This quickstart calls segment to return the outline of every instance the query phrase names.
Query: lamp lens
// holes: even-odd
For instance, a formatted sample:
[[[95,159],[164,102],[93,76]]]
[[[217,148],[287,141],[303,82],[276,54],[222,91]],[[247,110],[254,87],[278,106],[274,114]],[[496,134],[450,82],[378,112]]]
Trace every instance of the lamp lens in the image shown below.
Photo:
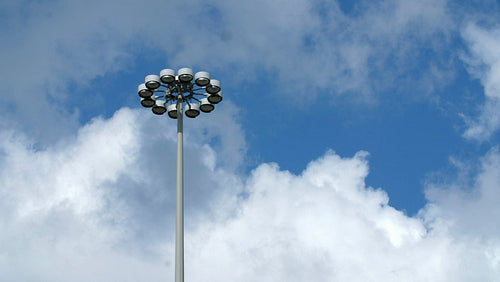
[[[203,104],[200,106],[200,110],[207,113],[213,111],[215,107],[213,106],[215,105],[209,104]]]
[[[209,79],[205,78],[197,78],[199,79],[195,79],[197,80],[195,81],[197,85],[201,86],[205,86],[209,84]]]
[[[149,81],[145,83],[146,87],[150,89],[155,89],[159,87],[161,85],[158,82],[154,81]]]
[[[193,77],[191,76],[193,75],[187,74],[183,74],[179,76],[179,80],[182,82],[187,82],[191,81]]]
[[[139,96],[143,98],[148,98],[152,96],[153,94],[153,92],[151,90],[147,89],[141,89],[139,92]]]
[[[142,98],[141,101],[141,105],[148,108],[152,107],[156,104],[155,100],[154,100],[150,98]]]
[[[175,77],[170,75],[166,75],[161,77],[161,81],[168,84],[168,83],[172,83],[175,79]]]
[[[193,118],[199,115],[199,111],[192,109],[186,111],[186,115],[191,118]]]
[[[154,114],[161,115],[165,113],[166,111],[167,110],[163,107],[153,107],[153,109],[152,110]]]
[[[214,94],[215,95],[211,95],[208,97],[208,101],[213,104],[216,104],[222,101],[222,97],[218,95]]]

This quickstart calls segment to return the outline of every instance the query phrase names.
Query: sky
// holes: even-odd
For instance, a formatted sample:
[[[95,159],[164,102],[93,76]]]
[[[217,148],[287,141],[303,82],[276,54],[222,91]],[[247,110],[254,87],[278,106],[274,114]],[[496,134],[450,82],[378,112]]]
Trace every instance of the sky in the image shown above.
[[[206,1],[194,0],[96,1],[8,0],[0,2],[0,281],[174,281],[176,122],[166,116],[156,116],[140,105],[137,87],[147,74],[158,74],[164,68],[206,71],[221,82],[224,98],[212,113],[184,120],[185,210],[185,281],[500,281],[500,71],[500,1],[395,0],[361,1],[306,0]]]

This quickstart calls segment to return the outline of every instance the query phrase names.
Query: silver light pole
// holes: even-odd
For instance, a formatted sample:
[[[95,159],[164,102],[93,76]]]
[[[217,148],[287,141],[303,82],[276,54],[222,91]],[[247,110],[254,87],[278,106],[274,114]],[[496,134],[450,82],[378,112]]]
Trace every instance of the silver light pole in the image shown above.
[[[175,282],[184,282],[184,229],[183,200],[183,137],[183,111],[182,107],[183,103],[178,100],[177,107],[177,172],[176,179],[177,177],[176,194],[176,231],[175,266]]]
[[[184,282],[184,242],[183,175],[183,107],[185,107],[185,113],[187,117],[194,118],[200,114],[200,110],[203,112],[208,113],[214,110],[216,104],[222,101],[222,93],[219,80],[210,79],[210,74],[204,71],[198,72],[194,75],[194,84],[193,81],[193,71],[189,68],[181,68],[176,72],[171,69],[165,69],[160,72],[160,75],[150,75],[146,76],[145,83],[138,85],[138,93],[141,98],[141,104],[145,107],[151,108],[154,114],[161,115],[167,112],[169,117],[177,120],[177,165],[176,206],[176,228],[175,269],[175,282]],[[155,93],[160,93],[160,95],[155,95]]]

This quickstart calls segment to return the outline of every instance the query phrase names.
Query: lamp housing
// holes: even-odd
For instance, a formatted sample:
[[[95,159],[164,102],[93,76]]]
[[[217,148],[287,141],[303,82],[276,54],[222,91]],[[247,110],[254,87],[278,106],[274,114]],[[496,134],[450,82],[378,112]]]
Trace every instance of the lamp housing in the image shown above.
[[[141,105],[147,108],[149,108],[153,107],[156,103],[156,100],[155,102],[154,96],[152,96],[145,98],[141,98]]]
[[[141,98],[148,98],[152,96],[153,95],[153,91],[152,91],[146,87],[145,83],[143,83],[138,86],[138,93]]]
[[[215,79],[211,79],[209,84],[206,87],[206,91],[210,94],[214,94],[218,93],[221,89],[221,86],[220,81]]]
[[[167,110],[165,106],[165,103],[167,103],[163,100],[157,100],[155,105],[154,105],[152,109],[153,113],[159,115],[163,115]]]
[[[193,77],[193,70],[189,68],[182,68],[178,70],[178,78],[181,83],[186,83],[192,81]]]
[[[169,84],[175,81],[175,71],[172,69],[162,69],[160,73],[160,78],[163,83],[165,83]]]
[[[198,116],[200,113],[200,107],[198,103],[187,103],[185,106],[185,112],[186,116],[190,118],[194,118]]]
[[[207,98],[210,103],[215,104],[216,104],[222,101],[223,98],[222,91],[220,91],[215,94],[209,95],[208,98]]]
[[[145,86],[149,89],[154,90],[158,88],[161,84],[160,81],[160,77],[157,75],[152,74],[145,77]]]
[[[209,73],[204,71],[200,71],[195,74],[195,82],[197,85],[202,87],[208,85],[210,82],[210,75]]]
[[[200,110],[206,113],[208,113],[214,110],[215,106],[211,103],[208,100],[208,98],[204,98],[200,100]]]
[[[172,104],[168,105],[167,109],[168,113],[168,116],[173,119],[177,119],[177,104]]]

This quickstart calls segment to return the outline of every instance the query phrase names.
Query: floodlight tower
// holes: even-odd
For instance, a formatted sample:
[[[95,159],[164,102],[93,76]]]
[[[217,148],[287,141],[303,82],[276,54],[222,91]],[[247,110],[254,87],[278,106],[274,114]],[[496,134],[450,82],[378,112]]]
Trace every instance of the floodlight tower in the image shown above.
[[[216,104],[222,101],[222,94],[220,80],[211,79],[209,73],[204,71],[197,72],[193,77],[193,70],[189,68],[181,68],[176,72],[172,69],[162,69],[159,75],[152,74],[145,77],[145,83],[138,85],[138,93],[141,98],[141,103],[144,107],[151,108],[153,113],[157,115],[163,115],[166,111],[170,118],[177,119],[177,176],[176,199],[176,233],[175,264],[175,282],[184,282],[184,244],[183,179],[183,108],[187,117],[194,118],[200,114],[200,110],[206,114],[214,110]]]

